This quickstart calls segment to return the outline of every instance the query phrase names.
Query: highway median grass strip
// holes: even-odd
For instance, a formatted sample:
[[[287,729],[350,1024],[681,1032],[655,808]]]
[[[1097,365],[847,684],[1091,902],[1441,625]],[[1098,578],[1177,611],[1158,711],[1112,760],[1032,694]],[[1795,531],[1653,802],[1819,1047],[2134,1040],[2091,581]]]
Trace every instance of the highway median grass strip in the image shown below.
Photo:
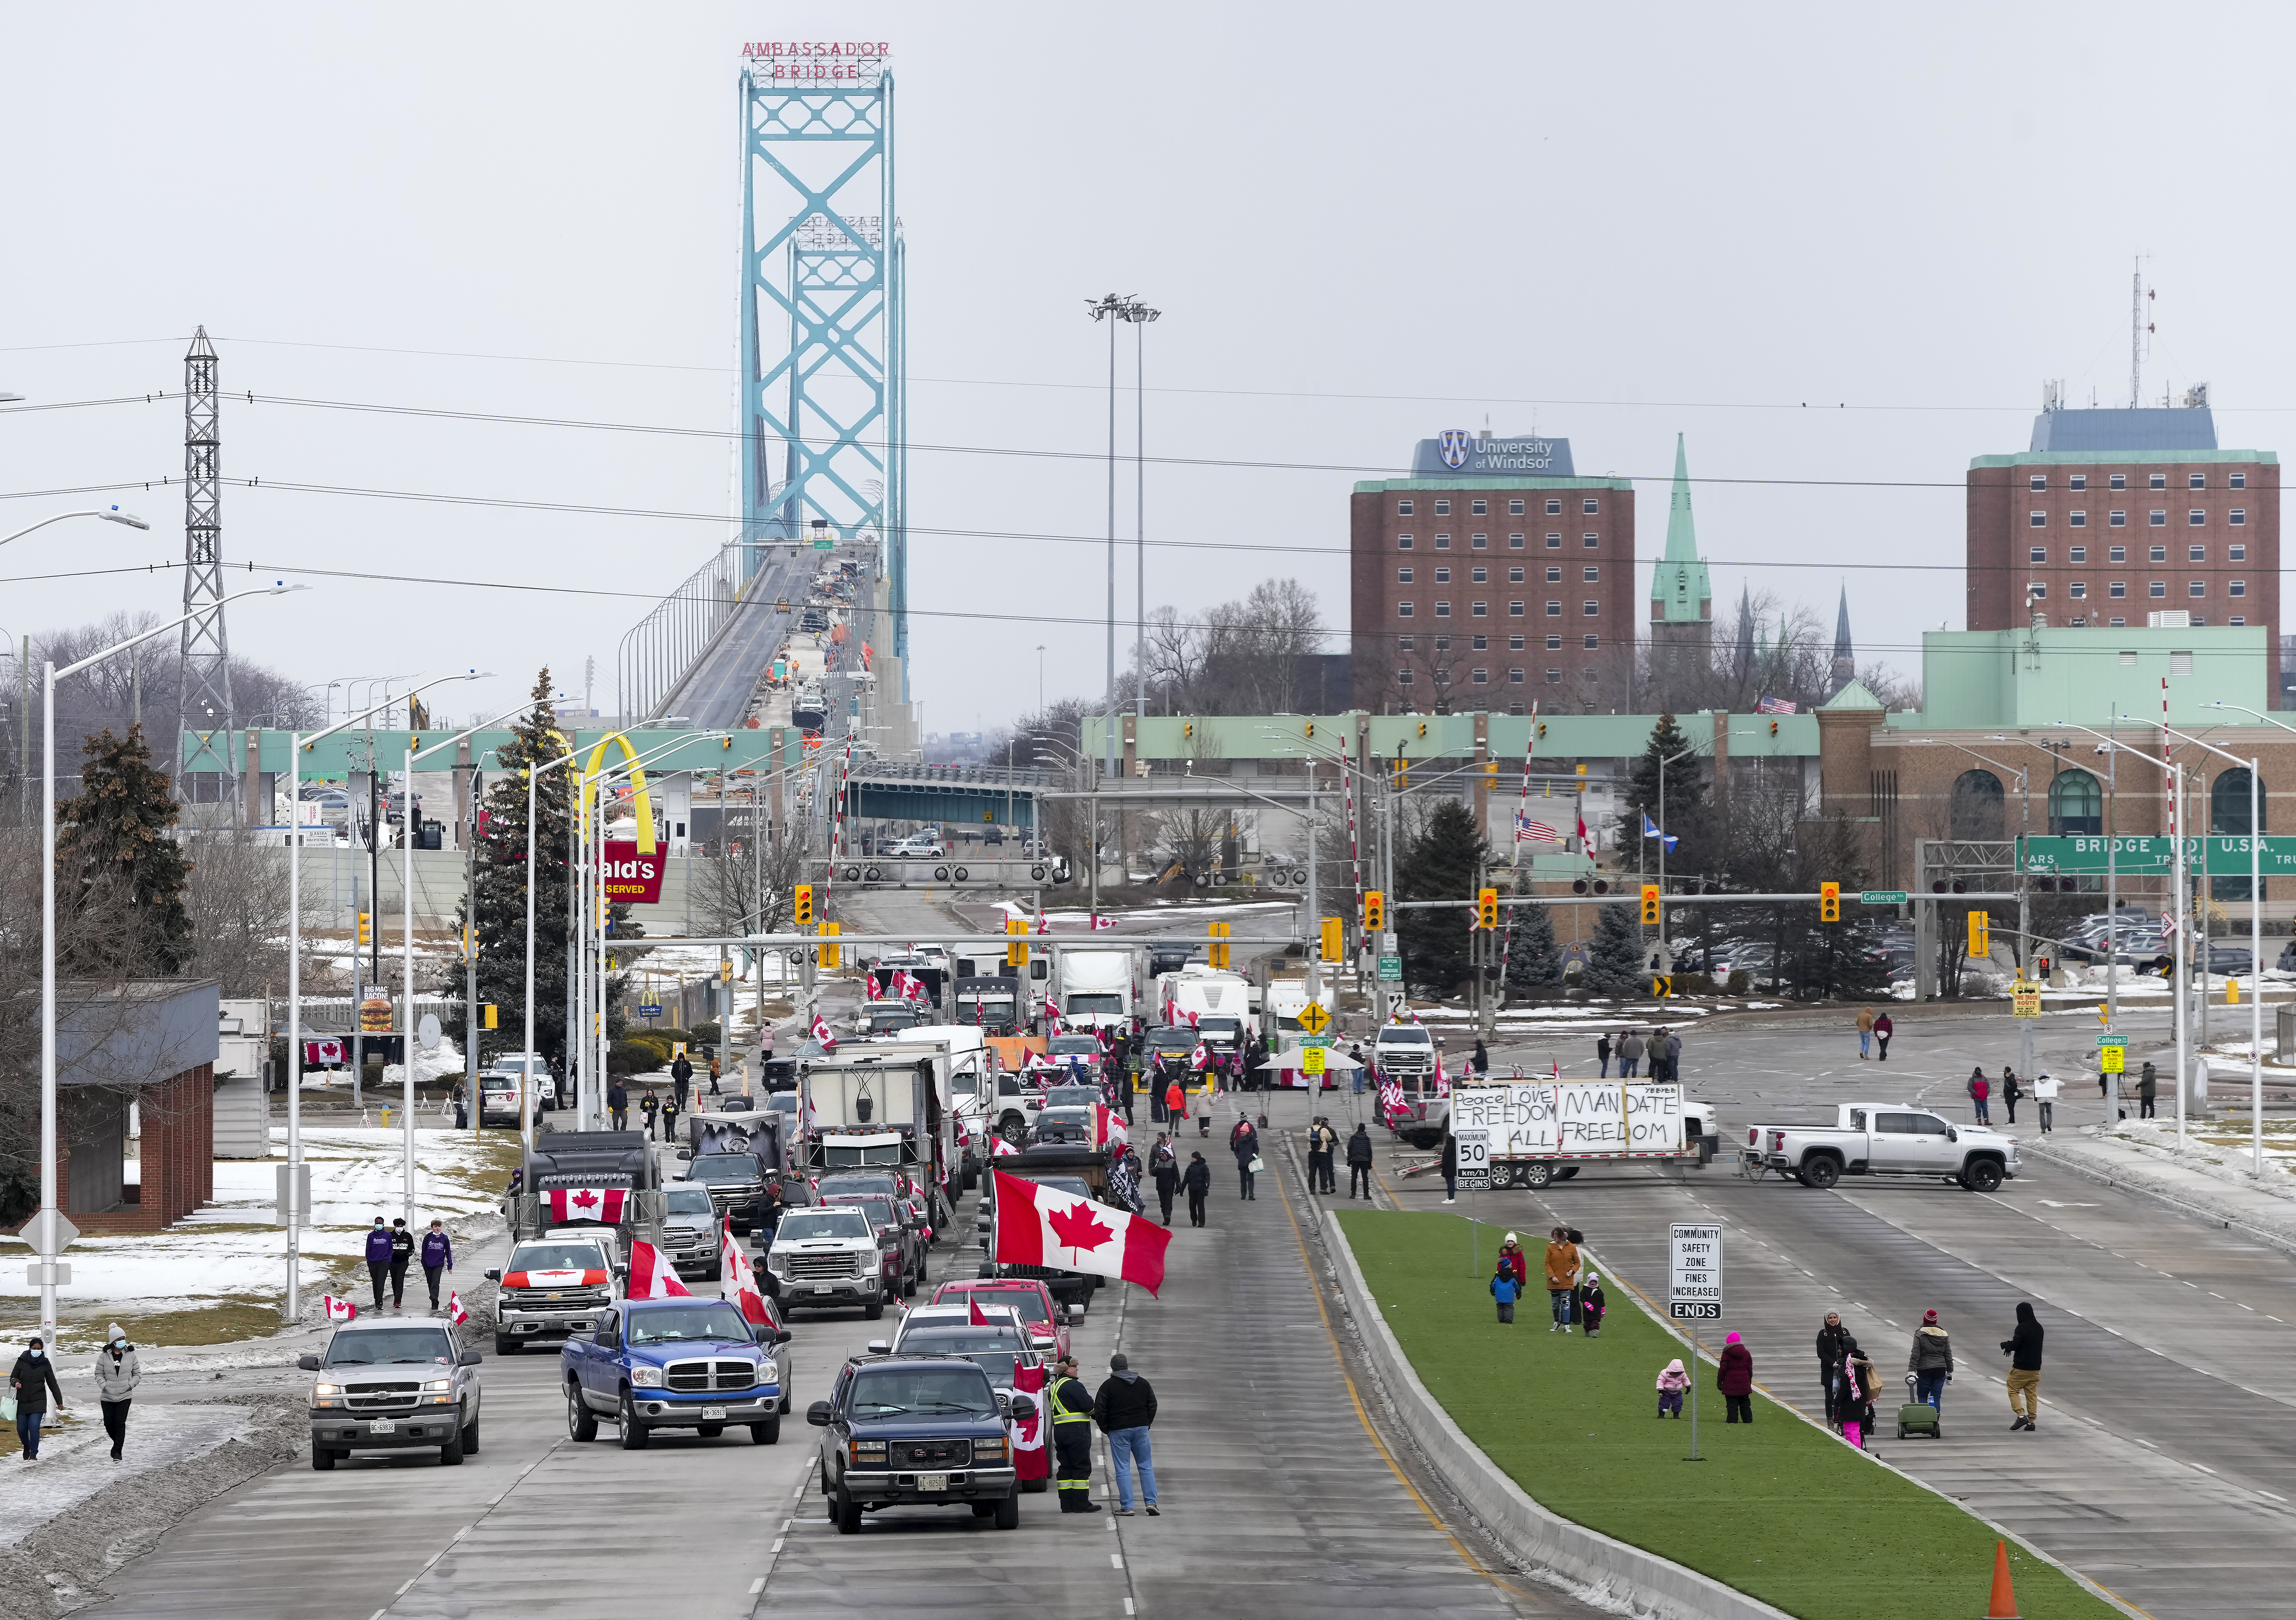
[[[1656,1375],[1685,1349],[1638,1308],[1626,1288],[1605,1278],[1611,1305],[1597,1339],[1552,1332],[1536,1241],[1527,1244],[1534,1277],[1513,1325],[1499,1325],[1488,1288],[1499,1234],[1486,1226],[1475,1269],[1468,1221],[1438,1214],[1340,1211],[1343,1230],[1384,1318],[1424,1386],[1465,1433],[1537,1502],[1563,1518],[1674,1561],[1808,1620],[1886,1620],[1985,1612],[1997,1533],[1956,1505],[1870,1460],[1756,1392],[1751,1425],[1726,1425],[1711,1362],[1698,1367],[1700,1462],[1688,1461],[1690,1420],[1657,1418]],[[2120,1612],[2054,1567],[2013,1546],[2010,1554],[2021,1615],[2027,1620],[2106,1620]],[[1759,1381],[1816,1376],[1811,1334],[1788,1334],[1743,1323]],[[1898,1384],[1887,1383],[1875,1416],[1893,1430]],[[1896,1363],[1896,1346],[1866,1346],[1885,1369]],[[1711,1355],[1732,1322],[1700,1338]],[[1967,1397],[1963,1423],[1978,1420]]]

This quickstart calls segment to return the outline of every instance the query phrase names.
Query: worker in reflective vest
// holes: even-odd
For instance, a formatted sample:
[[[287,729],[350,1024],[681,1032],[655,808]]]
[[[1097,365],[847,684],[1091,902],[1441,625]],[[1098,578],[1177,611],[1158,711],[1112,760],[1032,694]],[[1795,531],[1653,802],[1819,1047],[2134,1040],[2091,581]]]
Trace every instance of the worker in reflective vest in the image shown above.
[[[1062,1513],[1097,1514],[1101,1507],[1090,1500],[1093,1396],[1078,1377],[1078,1364],[1072,1355],[1060,1358],[1048,1392],[1057,1466],[1057,1487]]]

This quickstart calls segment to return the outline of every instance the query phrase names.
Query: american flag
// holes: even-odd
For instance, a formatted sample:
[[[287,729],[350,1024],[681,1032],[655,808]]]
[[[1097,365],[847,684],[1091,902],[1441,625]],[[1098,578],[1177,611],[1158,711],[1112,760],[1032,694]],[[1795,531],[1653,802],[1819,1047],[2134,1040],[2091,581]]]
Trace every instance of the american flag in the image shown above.
[[[1792,715],[1798,712],[1797,706],[1794,702],[1764,696],[1758,701],[1758,713]]]
[[[1555,829],[1518,812],[1515,818],[1515,842],[1520,843],[1526,842],[1556,844],[1562,840]]]

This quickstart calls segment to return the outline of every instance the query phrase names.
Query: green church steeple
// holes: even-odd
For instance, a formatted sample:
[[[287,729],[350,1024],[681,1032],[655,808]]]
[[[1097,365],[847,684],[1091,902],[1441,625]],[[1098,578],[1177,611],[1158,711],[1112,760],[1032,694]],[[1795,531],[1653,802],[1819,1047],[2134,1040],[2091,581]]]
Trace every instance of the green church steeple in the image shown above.
[[[1711,589],[1708,568],[1698,557],[1684,438],[1678,433],[1665,551],[1653,573],[1651,619],[1653,625],[1693,625],[1711,623]]]

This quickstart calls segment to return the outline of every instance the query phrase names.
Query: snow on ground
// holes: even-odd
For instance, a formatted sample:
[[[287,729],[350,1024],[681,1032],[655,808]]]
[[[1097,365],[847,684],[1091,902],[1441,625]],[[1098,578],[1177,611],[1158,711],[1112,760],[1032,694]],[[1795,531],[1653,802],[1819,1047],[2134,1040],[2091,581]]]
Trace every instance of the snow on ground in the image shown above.
[[[52,1411],[37,1461],[28,1462],[16,1454],[5,1459],[7,1513],[0,1516],[0,1550],[9,1547],[45,1523],[70,1510],[107,1486],[207,1452],[251,1428],[250,1410],[238,1406],[135,1403],[121,1462],[110,1458],[109,1440],[92,1403],[75,1400],[73,1415],[80,1420],[59,1429]]]
[[[66,1351],[81,1334],[100,1335],[102,1319],[198,1311],[225,1305],[275,1309],[284,1289],[285,1231],[272,1223],[276,1166],[285,1159],[285,1128],[272,1127],[273,1159],[215,1161],[215,1201],[161,1232],[82,1236],[68,1251],[73,1277],[63,1291],[63,1306],[78,1327],[66,1333]],[[397,1217],[402,1207],[404,1133],[373,1126],[306,1127],[303,1150],[311,1168],[313,1223],[300,1238],[306,1289],[313,1296],[355,1266],[373,1216]],[[477,1139],[470,1133],[418,1125],[414,1224],[423,1230],[434,1215],[445,1219],[450,1235],[462,1238],[492,1215],[518,1151],[517,1138],[504,1132]],[[37,1297],[17,1262],[29,1252],[26,1245],[0,1240],[0,1309]]]
[[[2262,1132],[2267,1179],[2260,1184],[2253,1178],[2253,1139],[2251,1117],[2245,1109],[2205,1118],[2187,1118],[2185,1151],[2180,1158],[2177,1152],[2177,1124],[2173,1117],[2123,1121],[2112,1135],[2148,1155],[2180,1163],[2219,1179],[2257,1186],[2281,1197],[2296,1198],[2296,1120],[2266,1118]]]

